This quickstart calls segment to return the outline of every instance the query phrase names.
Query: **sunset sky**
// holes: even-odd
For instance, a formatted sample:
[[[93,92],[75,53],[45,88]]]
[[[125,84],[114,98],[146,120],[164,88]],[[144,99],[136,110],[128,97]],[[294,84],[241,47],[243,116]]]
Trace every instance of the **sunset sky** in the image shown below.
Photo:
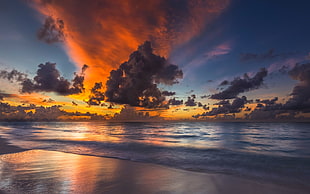
[[[89,1],[77,0],[0,0],[0,104],[0,119],[19,119],[39,117],[41,113],[48,111],[58,119],[89,117],[96,114],[110,118],[127,104],[143,114],[147,112],[152,116],[162,117],[166,119],[211,119],[218,118],[263,120],[268,119],[296,119],[310,116],[310,50],[309,1],[263,0],[250,1],[242,0],[153,0],[149,1],[135,0],[95,0]]]

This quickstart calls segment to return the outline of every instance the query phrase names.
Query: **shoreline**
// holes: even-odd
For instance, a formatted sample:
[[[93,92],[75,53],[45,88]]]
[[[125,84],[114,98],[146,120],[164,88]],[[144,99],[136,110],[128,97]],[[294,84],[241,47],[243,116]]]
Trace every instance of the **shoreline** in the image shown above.
[[[307,188],[300,188],[270,182],[226,174],[207,172],[203,172],[181,169],[163,165],[129,160],[110,157],[103,157],[88,155],[76,154],[65,152],[41,150],[32,150],[24,149],[14,145],[12,145],[4,138],[0,137],[0,163],[2,162],[2,158],[19,157],[25,158],[30,155],[38,156],[38,153],[44,156],[38,158],[36,162],[47,162],[49,155],[60,155],[70,161],[72,157],[87,158],[86,163],[91,163],[92,160],[96,160],[103,161],[103,163],[108,163],[120,165],[121,164],[122,171],[128,172],[128,176],[132,176],[130,174],[132,170],[136,171],[137,170],[141,172],[135,178],[126,176],[125,179],[134,179],[131,184],[138,184],[135,179],[139,179],[139,185],[142,184],[144,188],[149,184],[157,184],[161,187],[166,187],[168,182],[169,186],[167,192],[187,193],[193,190],[199,193],[240,193],[269,193],[280,194],[301,193],[299,194],[307,193]],[[127,191],[122,189],[128,187],[127,183],[124,185],[125,180],[121,179],[112,181],[117,186],[111,190],[107,190],[108,193],[126,192]],[[145,177],[147,173],[148,175],[151,168],[152,173],[159,174],[158,178],[154,177],[150,180],[140,180],[140,176]],[[116,166],[114,165],[102,167],[110,171]],[[33,165],[32,156],[26,163],[29,162],[29,165]],[[176,187],[183,184],[189,184],[189,187]],[[0,193],[8,190],[0,187]],[[59,168],[54,162],[53,164],[55,168]],[[15,173],[17,172],[11,171],[5,173]],[[168,174],[170,178],[167,180],[166,174]],[[59,169],[62,171],[66,171],[66,167],[65,169]],[[31,182],[28,184],[36,184],[35,182]],[[0,176],[2,170],[0,165]],[[165,177],[161,175],[165,173]],[[0,180],[0,185],[1,187],[1,178]],[[96,182],[98,180],[92,180]],[[12,187],[16,187],[13,184]],[[44,168],[41,170],[45,171]]]
[[[27,149],[24,149],[14,145],[12,145],[6,140],[8,139],[2,138],[0,135],[0,155],[7,154],[16,153],[20,152],[27,151]]]
[[[8,154],[0,155],[0,163],[7,168],[0,167],[2,175],[0,182],[0,193],[17,193],[24,191],[36,193],[52,192],[64,192],[68,191],[76,193],[96,193],[104,191],[104,193],[191,193],[236,194],[248,194],[246,193],[258,194],[262,193],[269,194],[291,194],[295,193],[304,194],[308,193],[308,190],[276,184],[269,182],[262,182],[230,175],[222,174],[205,173],[189,171],[155,164],[136,162],[128,160],[73,154],[55,151],[35,150],[30,150],[23,152],[19,152]],[[16,179],[13,183],[3,186],[1,181],[12,180]],[[65,181],[70,181],[72,185],[62,186]],[[20,171],[20,169],[28,169],[27,176],[25,176],[25,171]],[[25,179],[17,177],[20,172]],[[24,186],[19,184],[20,181],[27,184]],[[44,172],[45,180],[40,176]],[[41,191],[32,190],[39,187]],[[9,166],[12,161],[14,166]],[[24,158],[19,163],[20,158]],[[30,180],[26,177],[32,177]]]

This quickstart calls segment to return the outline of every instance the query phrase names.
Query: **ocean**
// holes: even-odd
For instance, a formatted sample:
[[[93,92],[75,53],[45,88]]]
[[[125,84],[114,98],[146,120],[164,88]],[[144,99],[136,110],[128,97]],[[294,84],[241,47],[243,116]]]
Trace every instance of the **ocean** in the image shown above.
[[[181,122],[127,123],[105,122],[0,122],[0,135],[11,143],[26,149],[50,150],[76,154],[115,158],[140,162],[153,163],[180,169],[210,173],[222,173],[262,181],[269,181],[279,184],[288,184],[293,186],[309,188],[310,172],[310,123],[239,123]]]

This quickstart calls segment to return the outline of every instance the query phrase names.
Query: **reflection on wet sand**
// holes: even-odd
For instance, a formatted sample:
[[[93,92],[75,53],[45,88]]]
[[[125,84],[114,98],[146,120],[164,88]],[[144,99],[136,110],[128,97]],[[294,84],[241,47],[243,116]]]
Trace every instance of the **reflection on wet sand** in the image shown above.
[[[198,173],[168,168],[156,165],[140,163],[115,159],[87,156],[52,151],[34,150],[24,152],[4,155],[0,155],[0,192],[11,193],[216,193],[265,193],[295,193],[295,190],[281,186],[269,184],[264,184],[248,180],[238,178],[226,175],[208,174]]]

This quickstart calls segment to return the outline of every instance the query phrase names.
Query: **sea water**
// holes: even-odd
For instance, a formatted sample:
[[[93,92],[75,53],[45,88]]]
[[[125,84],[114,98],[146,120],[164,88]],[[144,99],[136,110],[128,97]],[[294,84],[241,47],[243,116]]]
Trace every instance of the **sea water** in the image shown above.
[[[13,144],[28,149],[51,150],[77,154],[116,158],[141,162],[154,163],[187,170],[212,173],[221,173],[250,178],[261,181],[270,181],[278,183],[305,187],[309,187],[310,173],[310,123],[219,123],[197,122],[126,123],[104,122],[1,122],[0,127],[0,136],[9,140]]]

